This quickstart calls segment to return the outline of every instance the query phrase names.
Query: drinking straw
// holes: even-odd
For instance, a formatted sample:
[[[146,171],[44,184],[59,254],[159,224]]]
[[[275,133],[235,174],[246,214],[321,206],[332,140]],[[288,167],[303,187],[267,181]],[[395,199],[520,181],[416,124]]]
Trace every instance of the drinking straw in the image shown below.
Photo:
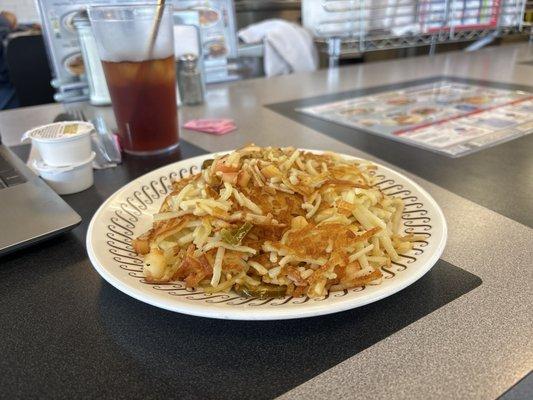
[[[165,0],[158,0],[156,16],[150,37],[149,47],[148,50],[148,60],[152,57],[156,39],[157,37],[159,28],[161,23],[162,15],[164,10]]]

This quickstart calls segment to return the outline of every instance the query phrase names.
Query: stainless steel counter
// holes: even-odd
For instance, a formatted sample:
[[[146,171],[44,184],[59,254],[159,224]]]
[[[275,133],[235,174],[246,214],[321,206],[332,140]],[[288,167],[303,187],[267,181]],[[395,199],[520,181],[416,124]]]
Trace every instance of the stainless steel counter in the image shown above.
[[[533,366],[533,316],[530,308],[533,303],[533,229],[445,189],[436,182],[430,182],[419,177],[417,173],[403,171],[429,192],[443,208],[449,227],[449,238],[442,260],[480,277],[481,285],[393,334],[287,392],[281,398],[331,398],[480,399],[497,398],[530,372]],[[182,139],[211,152],[235,148],[249,141],[261,145],[288,145],[337,151],[390,164],[360,150],[283,116],[265,106],[274,103],[439,75],[447,75],[533,86],[533,67],[520,62],[533,60],[533,45],[518,44],[484,49],[476,53],[453,53],[347,67],[336,70],[222,84],[210,87],[206,105],[181,109],[180,116],[182,122],[195,117],[233,117],[240,129],[225,136],[215,136],[182,130]],[[50,122],[64,108],[61,104],[43,106],[0,112],[0,130],[5,144],[15,145],[24,131],[34,126]],[[113,119],[111,109],[78,104],[73,106],[84,107],[87,115],[102,114],[112,123]],[[532,174],[533,162],[531,158],[524,166],[524,174]]]

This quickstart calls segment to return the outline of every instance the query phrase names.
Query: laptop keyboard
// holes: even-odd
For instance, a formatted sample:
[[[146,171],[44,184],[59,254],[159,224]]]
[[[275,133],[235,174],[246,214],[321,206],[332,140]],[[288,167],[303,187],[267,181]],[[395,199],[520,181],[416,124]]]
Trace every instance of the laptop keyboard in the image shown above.
[[[26,182],[25,177],[16,170],[7,159],[5,159],[0,153],[0,190],[4,188],[10,187]]]

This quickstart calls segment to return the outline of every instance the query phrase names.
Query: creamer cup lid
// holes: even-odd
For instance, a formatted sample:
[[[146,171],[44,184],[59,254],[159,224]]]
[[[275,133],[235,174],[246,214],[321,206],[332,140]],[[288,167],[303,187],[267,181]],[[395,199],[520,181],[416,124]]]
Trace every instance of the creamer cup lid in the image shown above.
[[[34,128],[26,132],[23,136],[22,141],[29,139],[48,142],[59,142],[73,139],[90,134],[94,130],[94,126],[90,123],[85,121],[65,121],[61,122],[58,122],[45,125]]]
[[[87,159],[81,162],[67,166],[55,167],[57,166],[51,166],[47,164],[41,159],[36,159],[33,161],[33,165],[37,171],[42,172],[56,174],[67,172],[73,170],[78,167],[79,167],[88,163],[92,163],[96,155],[94,151],[91,152],[91,156]]]

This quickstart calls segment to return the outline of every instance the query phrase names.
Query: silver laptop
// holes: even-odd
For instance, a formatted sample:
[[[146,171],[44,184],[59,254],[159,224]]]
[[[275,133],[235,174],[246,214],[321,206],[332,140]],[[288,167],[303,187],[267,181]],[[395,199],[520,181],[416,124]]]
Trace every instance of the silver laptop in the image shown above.
[[[73,228],[81,222],[81,217],[73,210],[48,186],[38,177],[15,155],[7,147],[2,145],[0,136],[0,256],[12,251]]]

